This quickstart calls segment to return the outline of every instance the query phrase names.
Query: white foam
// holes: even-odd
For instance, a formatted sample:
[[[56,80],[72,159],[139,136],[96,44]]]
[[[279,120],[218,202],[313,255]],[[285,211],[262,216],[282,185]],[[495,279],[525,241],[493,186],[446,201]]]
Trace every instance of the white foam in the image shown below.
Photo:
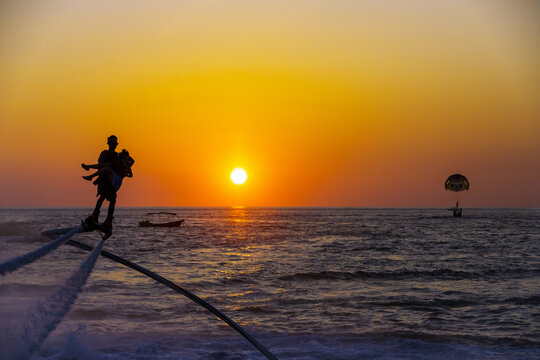
[[[355,360],[359,359],[382,360],[433,360],[458,359],[486,360],[495,358],[503,360],[536,359],[540,353],[539,348],[495,347],[448,343],[435,343],[412,339],[389,337],[327,336],[319,335],[282,335],[256,334],[280,360]],[[209,336],[205,338],[181,335],[157,337],[143,334],[118,336],[110,335],[90,336],[81,332],[81,334],[68,334],[60,345],[46,347],[39,355],[39,360],[98,359],[112,359],[116,360],[139,359],[155,360],[172,359],[206,360],[210,359],[221,360],[262,360],[261,355],[241,338],[237,336],[213,338]],[[86,341],[93,344],[88,345]]]
[[[66,234],[58,238],[35,250],[30,252],[23,255],[12,258],[0,263],[0,275],[15,271],[21,267],[29,264],[35,261],[51,252],[59,247],[66,242],[75,234],[81,230],[81,227],[74,228]]]
[[[30,357],[32,353],[39,349],[45,339],[57,326],[68,312],[81,290],[93,269],[104,242],[102,241],[83,262],[77,271],[67,280],[65,284],[46,300],[37,304],[33,309],[28,312],[26,319],[22,321],[21,325],[5,329],[5,336],[2,337],[3,358],[12,360],[26,359]]]

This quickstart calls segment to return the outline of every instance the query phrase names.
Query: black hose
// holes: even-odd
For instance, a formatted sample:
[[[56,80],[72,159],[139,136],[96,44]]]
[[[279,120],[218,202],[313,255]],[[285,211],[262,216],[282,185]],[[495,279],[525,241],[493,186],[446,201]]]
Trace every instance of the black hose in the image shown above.
[[[278,359],[261,344],[239,325],[227,316],[205,301],[189,291],[182,288],[174,283],[163,277],[137,264],[104,250],[101,250],[101,256],[112,260],[128,267],[145,275],[183,295],[202,306],[222,320],[243,336],[270,360],[276,360]],[[66,244],[88,251],[93,251],[93,247],[70,239]]]
[[[0,275],[4,275],[10,272],[12,272],[23,266],[27,265],[46,255],[59,247],[63,244],[70,238],[77,233],[83,231],[83,227],[81,226],[64,229],[59,229],[60,233],[62,236],[33,251],[23,255],[12,258],[0,263]],[[44,235],[49,234],[45,232]]]

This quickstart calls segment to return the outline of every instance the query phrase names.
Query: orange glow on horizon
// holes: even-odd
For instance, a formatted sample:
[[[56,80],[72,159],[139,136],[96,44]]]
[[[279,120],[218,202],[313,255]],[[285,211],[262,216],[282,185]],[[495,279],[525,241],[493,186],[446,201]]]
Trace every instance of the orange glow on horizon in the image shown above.
[[[539,89],[540,69],[540,6],[532,2],[459,1],[446,3],[418,0],[411,4],[362,1],[318,2],[315,6],[280,0],[260,3],[239,1],[215,2],[192,1],[165,3],[136,0],[127,4],[60,0],[52,4],[5,5],[0,12],[0,170],[0,206],[93,206],[95,187],[81,180],[80,162],[95,162],[109,135],[114,134],[135,159],[134,178],[126,179],[119,194],[118,206],[382,206],[449,206],[441,185],[449,173],[465,173],[473,187],[463,206],[540,206],[538,159],[540,155]],[[238,187],[224,177],[239,164],[249,171],[249,179]],[[519,186],[508,187],[508,179]]]

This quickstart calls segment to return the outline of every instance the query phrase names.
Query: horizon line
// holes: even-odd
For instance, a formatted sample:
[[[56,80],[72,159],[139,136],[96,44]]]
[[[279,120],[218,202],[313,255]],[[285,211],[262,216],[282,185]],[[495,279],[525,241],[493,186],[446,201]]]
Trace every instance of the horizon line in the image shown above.
[[[117,206],[116,209],[143,209],[147,208],[178,209],[223,209],[246,208],[253,208],[251,209],[262,208],[289,209],[325,209],[323,208],[330,209],[438,209],[448,210],[452,207],[412,206],[398,206],[394,207],[384,206],[253,206],[231,205],[227,206],[222,206]],[[26,209],[30,210],[49,209],[92,209],[94,206],[18,206],[8,207],[0,206],[0,210],[22,210]],[[461,208],[465,209],[527,209],[538,210],[540,207],[534,206],[493,206],[491,207],[475,206]]]

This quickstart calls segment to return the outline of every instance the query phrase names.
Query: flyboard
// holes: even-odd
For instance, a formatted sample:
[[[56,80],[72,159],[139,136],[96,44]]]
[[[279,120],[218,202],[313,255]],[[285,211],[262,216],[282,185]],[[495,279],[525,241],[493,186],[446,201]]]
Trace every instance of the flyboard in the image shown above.
[[[245,338],[270,360],[279,360],[275,356],[239,325],[226,315],[204,300],[187,290],[167,279],[135,263],[107,251],[101,250],[100,255],[114,261],[141,273],[183,295],[208,310],[226,323]],[[43,231],[41,234],[48,237],[61,236],[80,228],[78,232],[88,232],[98,230],[102,236],[105,240],[111,234],[102,234],[99,225],[95,227],[89,226],[85,226],[84,220],[81,226],[70,228],[62,228]],[[91,252],[95,247],[73,240],[69,240],[65,243],[83,250]]]
[[[88,217],[86,219],[82,221],[80,226],[66,228],[62,228],[47,230],[41,232],[42,235],[48,237],[61,236],[71,232],[78,228],[77,233],[97,231],[102,237],[104,241],[113,234],[105,228],[103,224],[97,224],[90,221]]]

